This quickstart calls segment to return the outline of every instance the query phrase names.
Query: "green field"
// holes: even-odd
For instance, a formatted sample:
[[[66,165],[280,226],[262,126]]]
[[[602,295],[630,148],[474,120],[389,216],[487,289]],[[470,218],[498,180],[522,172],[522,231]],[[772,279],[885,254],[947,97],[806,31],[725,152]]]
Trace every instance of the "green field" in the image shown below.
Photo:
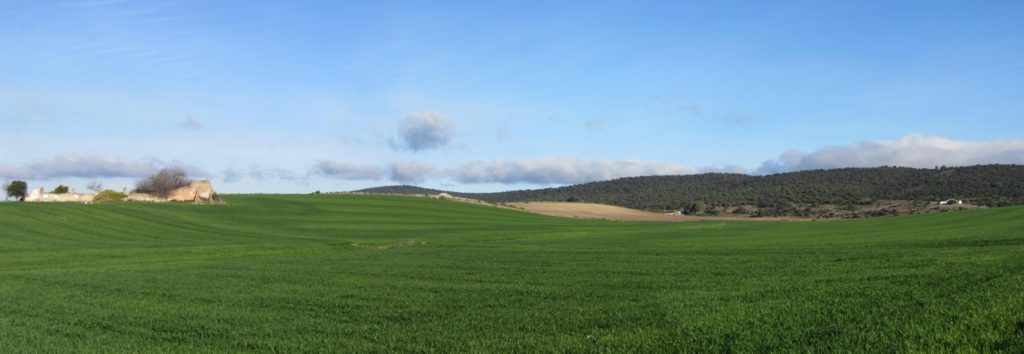
[[[136,351],[289,352],[312,351],[455,351],[518,352],[583,351],[634,352],[699,351],[830,351],[1024,352],[1024,207],[885,218],[819,222],[742,222],[632,223],[561,219],[421,197],[323,196],[227,196],[227,206],[115,203],[96,205],[0,203],[0,352]]]

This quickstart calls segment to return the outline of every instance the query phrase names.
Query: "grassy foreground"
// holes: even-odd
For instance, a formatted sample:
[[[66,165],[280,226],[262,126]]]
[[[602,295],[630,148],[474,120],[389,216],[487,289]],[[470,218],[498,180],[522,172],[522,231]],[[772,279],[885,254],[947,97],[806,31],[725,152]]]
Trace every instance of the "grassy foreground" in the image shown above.
[[[496,352],[601,351],[621,352],[714,351],[1024,351],[1024,207],[862,220],[786,223],[701,222],[672,224],[607,222],[551,218],[506,210],[415,197],[325,196],[227,196],[228,206],[168,204],[0,204],[0,352],[137,351],[492,351]]]

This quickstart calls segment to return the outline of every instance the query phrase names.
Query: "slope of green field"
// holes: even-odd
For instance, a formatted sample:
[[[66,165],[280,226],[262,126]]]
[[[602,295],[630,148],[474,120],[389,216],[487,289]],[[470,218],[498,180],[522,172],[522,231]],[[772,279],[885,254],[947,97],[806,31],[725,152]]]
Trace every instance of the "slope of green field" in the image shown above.
[[[677,351],[1024,351],[1024,207],[862,220],[781,223],[705,222],[661,224],[591,221],[555,218],[421,197],[325,196],[228,196],[226,207],[173,204],[0,204],[0,352],[137,351],[483,351],[506,352],[569,351],[654,352]]]

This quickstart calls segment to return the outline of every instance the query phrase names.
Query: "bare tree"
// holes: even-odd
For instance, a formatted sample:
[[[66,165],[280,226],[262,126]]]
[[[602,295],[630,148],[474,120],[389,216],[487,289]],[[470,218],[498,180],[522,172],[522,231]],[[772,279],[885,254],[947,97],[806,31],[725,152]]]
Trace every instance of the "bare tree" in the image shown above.
[[[179,188],[187,186],[191,184],[192,180],[188,178],[186,171],[181,168],[174,167],[170,168],[165,168],[150,176],[138,182],[137,183],[134,192],[151,194],[156,196],[165,197],[169,196],[171,192]]]
[[[97,181],[92,181],[94,182],[90,182],[87,186],[88,189],[94,191],[92,192],[98,193],[102,191],[103,190],[103,186],[101,182]]]

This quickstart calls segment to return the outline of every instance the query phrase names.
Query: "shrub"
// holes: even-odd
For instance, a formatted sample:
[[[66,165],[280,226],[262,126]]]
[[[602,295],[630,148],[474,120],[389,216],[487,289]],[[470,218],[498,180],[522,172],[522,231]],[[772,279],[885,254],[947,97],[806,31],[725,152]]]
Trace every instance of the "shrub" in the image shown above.
[[[707,209],[707,204],[702,201],[697,201],[692,203],[686,208],[685,213],[691,215],[704,214]]]
[[[51,194],[64,194],[68,193],[69,189],[69,187],[62,185],[60,185],[57,187],[52,191],[51,190]]]
[[[183,168],[165,168],[150,176],[142,180],[137,183],[134,192],[150,194],[161,197],[167,197],[172,192],[177,189],[190,185],[193,181],[187,177],[187,173]]]
[[[108,189],[97,193],[92,201],[98,203],[105,202],[115,202],[122,201],[126,196],[125,194]]]

